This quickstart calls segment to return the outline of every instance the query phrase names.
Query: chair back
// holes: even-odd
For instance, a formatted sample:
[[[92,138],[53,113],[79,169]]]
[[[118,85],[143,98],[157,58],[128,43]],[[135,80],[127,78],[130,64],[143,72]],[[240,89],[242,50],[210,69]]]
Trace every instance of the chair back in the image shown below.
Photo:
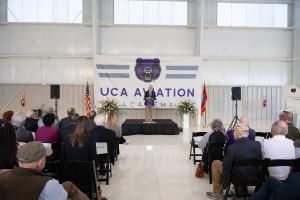
[[[42,172],[53,178],[58,179],[59,179],[59,161],[46,161],[45,167],[43,168]]]
[[[59,179],[60,183],[62,183],[66,181],[70,181],[74,183],[82,192],[86,193],[89,198],[93,200],[96,195],[96,199],[98,198],[97,183],[95,164],[94,161],[62,161],[59,166]]]
[[[268,158],[265,159],[265,160],[267,167],[275,168],[278,167],[291,167],[295,166],[295,159],[274,159],[272,160]],[[265,175],[270,176],[269,172],[270,168]],[[292,168],[287,168],[287,170],[289,170]]]
[[[108,154],[108,146],[107,142],[96,142],[96,147],[97,155],[106,154]]]
[[[264,160],[258,159],[246,159],[244,160],[240,160],[236,161],[233,163],[233,167],[231,173],[231,182],[236,186],[259,186],[263,184],[265,180],[266,168],[266,164]],[[252,175],[250,179],[246,180],[244,179],[240,176],[238,176],[239,170],[239,169],[243,168],[243,173],[248,173]],[[252,176],[254,175],[252,173],[256,174],[256,176]]]

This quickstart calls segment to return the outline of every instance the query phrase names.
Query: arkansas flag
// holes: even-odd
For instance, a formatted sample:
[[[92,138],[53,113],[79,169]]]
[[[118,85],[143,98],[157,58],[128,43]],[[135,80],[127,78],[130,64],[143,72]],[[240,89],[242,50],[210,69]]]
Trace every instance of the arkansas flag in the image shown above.
[[[204,81],[203,88],[202,96],[201,111],[201,116],[202,116],[204,115],[206,111],[207,100],[208,98],[207,99],[206,85]]]
[[[25,105],[25,94],[23,91],[21,94],[21,98],[20,102],[22,107],[26,106]]]

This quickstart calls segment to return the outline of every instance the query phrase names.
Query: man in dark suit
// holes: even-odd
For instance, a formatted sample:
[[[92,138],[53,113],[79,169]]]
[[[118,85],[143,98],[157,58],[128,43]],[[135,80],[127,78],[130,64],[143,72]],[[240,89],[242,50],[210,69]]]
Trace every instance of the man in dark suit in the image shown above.
[[[66,137],[74,133],[76,128],[76,124],[79,118],[79,114],[75,113],[70,116],[71,122],[67,125],[61,128],[60,129],[59,134],[60,132],[60,141],[64,141]]]
[[[95,126],[90,132],[91,137],[93,138],[96,143],[99,142],[107,142],[108,144],[109,158],[110,156],[111,161],[114,161],[116,154],[115,156],[118,140],[116,136],[116,133],[110,129],[105,128],[105,116],[101,115],[96,115],[94,118]],[[104,169],[104,166],[103,159],[100,154],[99,158],[100,168],[100,172],[102,171],[103,173]]]
[[[237,142],[231,145],[227,149],[227,153],[225,157],[223,162],[216,159],[212,164],[212,174],[213,188],[213,192],[207,192],[207,197],[214,199],[222,199],[223,195],[223,185],[228,188],[230,184],[230,178],[233,165],[234,161],[249,159],[261,159],[262,154],[261,151],[261,147],[260,143],[256,141],[252,141],[247,138],[249,134],[249,128],[241,123],[237,123],[234,128],[234,136]],[[257,177],[258,172],[256,167],[240,167],[235,171],[235,175],[234,179],[245,180],[252,180]],[[244,193],[247,188],[242,188]],[[239,190],[241,188],[235,188]]]
[[[38,120],[36,116],[36,113],[31,109],[27,111],[26,114],[25,124],[24,125],[25,129],[31,132],[36,132],[38,128]]]
[[[156,99],[156,94],[152,85],[150,85],[147,91],[145,91],[144,97],[145,113],[145,121],[148,122],[152,122],[152,107],[154,106],[154,102]]]
[[[68,125],[72,122],[71,117],[74,113],[76,113],[75,109],[73,107],[69,107],[71,108],[68,108],[67,113],[68,116],[60,120],[59,125],[59,129],[60,129]]]

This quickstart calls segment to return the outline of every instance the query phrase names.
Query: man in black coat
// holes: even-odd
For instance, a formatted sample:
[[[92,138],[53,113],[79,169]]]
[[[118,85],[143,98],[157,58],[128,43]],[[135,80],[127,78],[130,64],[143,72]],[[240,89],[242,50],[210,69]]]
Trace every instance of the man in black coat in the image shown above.
[[[75,109],[73,107],[69,107],[71,108],[68,108],[67,113],[68,116],[60,120],[59,125],[59,129],[63,128],[64,127],[69,125],[72,121],[71,116],[75,113],[76,113]]]
[[[79,114],[75,113],[70,116],[70,118],[71,120],[69,124],[60,128],[59,132],[60,134],[60,141],[64,141],[66,137],[74,133],[76,128],[76,124],[79,118]]]
[[[234,136],[237,142],[231,145],[227,149],[227,153],[225,157],[223,162],[216,159],[212,164],[212,174],[213,188],[213,192],[207,192],[207,197],[214,199],[218,199],[222,198],[223,194],[223,185],[228,188],[230,184],[230,177],[234,162],[239,160],[252,159],[261,159],[261,146],[259,142],[255,141],[248,140],[249,128],[241,123],[237,123],[234,128]],[[240,167],[235,171],[235,175],[234,179],[237,179],[247,181],[255,179],[258,175],[258,169],[255,167]],[[246,192],[245,190],[240,192]]]
[[[38,118],[37,120],[35,112],[31,109],[27,111],[26,114],[25,124],[24,125],[25,129],[31,132],[36,132],[38,128]]]

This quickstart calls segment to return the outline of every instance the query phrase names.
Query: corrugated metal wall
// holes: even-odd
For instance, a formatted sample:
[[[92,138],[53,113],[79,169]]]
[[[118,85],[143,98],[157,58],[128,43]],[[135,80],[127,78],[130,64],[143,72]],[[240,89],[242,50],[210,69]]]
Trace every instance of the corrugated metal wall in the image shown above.
[[[248,87],[242,87],[242,100],[238,102],[238,116],[247,116],[250,118],[252,127],[258,130],[269,130],[271,125],[278,117],[278,112],[284,108],[284,102],[281,87],[275,86],[250,86]],[[231,86],[208,86],[207,91],[208,95],[207,112],[206,118],[208,123],[215,118],[219,118],[224,122],[225,126],[229,125],[234,115],[235,109],[235,105],[231,98]],[[50,98],[50,85],[25,85],[21,91],[25,91],[26,107],[21,107],[20,102],[21,94],[20,92],[5,110],[10,110],[25,111],[29,108],[35,108],[33,109],[44,108],[50,106],[54,107],[54,100]],[[67,108],[72,106],[82,115],[85,111],[85,103],[84,99],[85,89],[85,85],[61,85],[61,97],[59,101],[59,117],[65,117]],[[10,85],[0,84],[0,109],[2,109],[10,100],[22,85]],[[181,127],[182,118],[178,113],[176,109],[161,109],[153,110],[153,118],[161,119],[168,118],[173,120]],[[120,109],[118,116],[119,123],[122,123],[125,119],[136,118],[134,119],[144,118],[144,109]],[[196,117],[190,117],[190,126],[196,126]],[[90,85],[91,97],[93,103],[93,85]],[[267,99],[267,106],[263,108],[263,100]],[[204,117],[202,117],[201,121],[202,127],[204,124]]]
[[[24,113],[28,108],[39,109],[43,109],[50,106],[54,107],[55,103],[54,99],[50,99],[50,85],[25,85],[5,110],[23,111]],[[68,107],[73,107],[81,114],[85,113],[85,103],[84,98],[86,87],[85,85],[60,85],[60,98],[58,102],[58,114],[60,118],[66,116],[66,111]],[[23,85],[12,85],[0,84],[0,112],[14,96]],[[25,94],[25,107],[22,107],[20,102],[22,90]],[[91,102],[93,102],[93,85],[90,85]]]
[[[238,116],[248,116],[250,119],[250,126],[258,130],[270,130],[270,127],[273,122],[278,119],[278,113],[284,109],[284,102],[282,94],[282,88],[277,86],[250,86],[246,87],[242,87],[242,100],[238,102]],[[224,122],[225,126],[229,126],[235,114],[235,101],[231,101],[231,86],[208,86],[207,89],[208,96],[207,113],[207,124],[215,118],[219,118]],[[264,98],[267,102],[266,107],[263,107],[263,102]],[[204,125],[204,116],[202,119],[202,125]]]

